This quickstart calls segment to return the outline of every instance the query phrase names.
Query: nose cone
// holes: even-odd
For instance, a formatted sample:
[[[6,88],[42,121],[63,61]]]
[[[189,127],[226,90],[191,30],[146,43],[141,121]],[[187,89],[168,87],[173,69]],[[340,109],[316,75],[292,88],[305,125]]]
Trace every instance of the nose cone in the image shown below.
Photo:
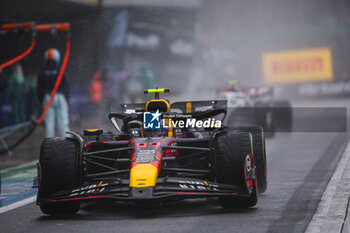
[[[156,185],[156,181],[158,176],[159,170],[155,163],[151,163],[141,164],[133,163],[132,166],[130,173],[130,180],[129,187],[151,187]]]
[[[130,193],[132,197],[132,198],[137,199],[148,199],[152,198],[153,194],[153,187],[141,187],[137,188],[131,188]]]
[[[161,168],[162,152],[163,151],[162,146],[169,145],[170,143],[170,139],[157,138],[150,140],[146,138],[139,138],[132,143],[135,147],[132,152],[131,161],[132,161],[131,166],[129,180],[129,188],[140,188],[151,187],[151,190],[156,185],[156,181],[158,177]]]

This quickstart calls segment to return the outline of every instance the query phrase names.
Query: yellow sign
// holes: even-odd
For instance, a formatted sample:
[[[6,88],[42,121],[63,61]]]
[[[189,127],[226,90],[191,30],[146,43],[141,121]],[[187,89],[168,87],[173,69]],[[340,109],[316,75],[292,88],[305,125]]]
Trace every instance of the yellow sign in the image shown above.
[[[332,60],[331,50],[328,48],[319,48],[315,49],[295,50],[268,53],[263,54],[263,69],[265,82],[270,83],[296,83],[311,82],[330,81],[333,79]]]

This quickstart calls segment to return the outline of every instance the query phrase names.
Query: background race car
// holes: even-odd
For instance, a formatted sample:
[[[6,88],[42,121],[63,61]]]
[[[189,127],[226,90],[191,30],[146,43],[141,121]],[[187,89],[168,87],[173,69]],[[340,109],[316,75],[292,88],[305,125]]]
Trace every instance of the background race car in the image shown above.
[[[238,87],[236,82],[230,82],[230,87],[216,91],[215,98],[218,99],[227,100],[227,116],[224,124],[231,126],[233,125],[252,124],[256,124],[261,126],[271,137],[276,131],[281,132],[290,132],[292,129],[292,106],[289,100],[275,100],[273,87]]]

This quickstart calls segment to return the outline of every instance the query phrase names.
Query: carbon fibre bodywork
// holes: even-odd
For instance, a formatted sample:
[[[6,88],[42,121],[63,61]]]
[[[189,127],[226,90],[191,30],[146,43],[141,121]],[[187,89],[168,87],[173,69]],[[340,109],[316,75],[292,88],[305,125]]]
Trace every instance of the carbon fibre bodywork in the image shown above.
[[[206,138],[142,138],[129,140],[111,141],[92,141],[84,143],[81,151],[82,177],[83,181],[81,185],[73,189],[59,191],[50,196],[37,199],[37,205],[45,204],[50,202],[101,199],[131,200],[170,199],[179,199],[205,197],[230,196],[237,196],[246,197],[250,195],[252,191],[252,187],[247,186],[245,189],[237,186],[225,184],[220,184],[215,182],[215,166],[211,166],[214,162],[212,156],[214,152],[210,146],[210,137]],[[138,164],[149,164],[157,169],[158,172],[155,184],[149,185],[141,185],[145,181],[142,176],[137,177],[139,183],[134,187],[130,184],[130,170]],[[247,180],[254,177],[254,171],[252,168],[247,174]]]
[[[223,131],[224,127],[200,130],[173,128],[160,133],[156,130],[141,130],[142,113],[126,113],[128,108],[125,104],[124,113],[111,113],[109,117],[117,130],[118,134],[103,134],[98,130],[85,130],[85,135],[69,132],[72,136],[69,140],[73,140],[76,146],[75,165],[79,175],[80,183],[73,188],[56,190],[48,195],[38,195],[37,204],[42,205],[57,202],[67,202],[83,200],[108,199],[137,201],[144,200],[177,199],[204,197],[219,197],[226,196],[249,197],[254,191],[255,173],[255,164],[252,152],[244,155],[247,159],[239,167],[245,184],[225,184],[217,182],[217,173],[216,158],[216,149],[214,143],[217,134]],[[190,112],[192,117],[196,119],[211,119],[218,115],[224,115],[220,117],[225,118],[226,110],[221,108],[225,101],[198,101],[194,102],[182,102],[171,104],[172,108],[185,112]],[[141,108],[141,112],[145,111],[143,104],[129,105],[133,108]],[[41,169],[39,164],[38,169],[39,191],[40,185]],[[175,131],[172,137],[168,132],[171,130]],[[199,109],[205,108],[203,111],[195,111]],[[118,119],[113,122],[114,118]]]

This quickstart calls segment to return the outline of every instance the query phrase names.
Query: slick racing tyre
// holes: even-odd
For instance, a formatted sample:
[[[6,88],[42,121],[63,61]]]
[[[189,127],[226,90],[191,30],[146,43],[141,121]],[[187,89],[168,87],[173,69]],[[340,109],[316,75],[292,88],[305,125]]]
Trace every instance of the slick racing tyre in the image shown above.
[[[263,193],[266,191],[267,187],[267,175],[266,156],[265,139],[263,130],[259,126],[249,125],[246,125],[242,126],[238,126],[233,129],[237,129],[236,130],[249,132],[252,134],[253,138],[253,152],[255,160],[257,171],[257,173],[258,193]]]
[[[216,136],[214,143],[215,143],[216,167],[217,181],[218,183],[235,185],[245,190],[247,186],[247,182],[245,173],[245,169],[247,157],[251,158],[252,150],[252,137],[251,133],[228,130],[224,130]],[[251,195],[248,197],[238,197],[234,196],[226,197],[219,197],[219,201],[223,208],[247,208],[256,205],[258,199],[256,179],[253,179],[253,189]],[[255,161],[251,161],[251,167],[253,167]]]
[[[38,178],[39,182],[39,186],[38,195],[39,199],[43,198],[47,198],[55,192],[75,188],[80,184],[80,177],[79,166],[77,166],[78,147],[74,140],[65,138],[47,138],[42,142],[39,161],[40,167]],[[80,207],[80,201],[73,201],[71,202],[58,202],[43,204],[40,205],[42,212],[49,215],[68,215],[77,213]]]

